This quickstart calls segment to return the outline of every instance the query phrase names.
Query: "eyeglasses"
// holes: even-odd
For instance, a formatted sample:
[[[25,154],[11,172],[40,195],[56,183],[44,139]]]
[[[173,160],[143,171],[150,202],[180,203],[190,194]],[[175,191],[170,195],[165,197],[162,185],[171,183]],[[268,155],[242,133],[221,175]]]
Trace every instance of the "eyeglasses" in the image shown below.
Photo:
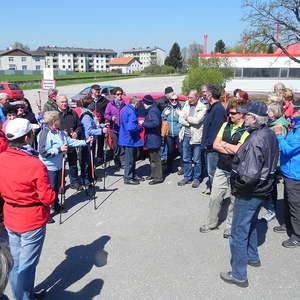
[[[228,112],[228,115],[234,115],[239,114],[239,112]]]
[[[123,93],[116,93],[115,95],[120,96],[118,95],[123,95]]]
[[[178,101],[178,98],[174,99],[170,99],[171,103],[172,102]]]

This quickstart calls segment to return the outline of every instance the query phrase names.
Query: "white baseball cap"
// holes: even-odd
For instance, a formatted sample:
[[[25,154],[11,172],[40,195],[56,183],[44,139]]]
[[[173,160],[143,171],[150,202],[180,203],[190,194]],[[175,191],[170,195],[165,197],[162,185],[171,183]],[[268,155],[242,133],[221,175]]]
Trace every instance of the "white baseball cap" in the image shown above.
[[[7,139],[11,141],[19,138],[26,135],[26,134],[32,130],[32,126],[30,122],[26,119],[20,118],[15,118],[17,119],[10,120],[7,125],[6,128],[6,135]]]

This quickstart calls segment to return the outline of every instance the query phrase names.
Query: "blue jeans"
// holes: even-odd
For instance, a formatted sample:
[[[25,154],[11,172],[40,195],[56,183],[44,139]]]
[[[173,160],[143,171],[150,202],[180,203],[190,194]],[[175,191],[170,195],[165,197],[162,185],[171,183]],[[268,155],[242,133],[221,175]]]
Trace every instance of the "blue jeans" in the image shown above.
[[[211,189],[214,175],[216,170],[219,158],[219,156],[218,152],[214,151],[206,151],[205,156],[206,162],[206,166],[209,179],[208,184],[209,189]]]
[[[184,178],[188,180],[191,180],[196,179],[200,180],[201,176],[201,145],[199,144],[190,144],[190,141],[191,137],[185,136],[183,140],[182,149],[182,157],[184,168]],[[194,169],[193,166],[193,162],[194,164]]]
[[[258,217],[259,212],[262,205],[265,200],[250,197],[248,198],[236,198],[233,211],[233,218],[232,222],[230,243],[231,255],[231,259],[232,273],[233,277],[239,280],[247,280],[247,267],[248,261],[256,261],[260,260],[259,258],[258,251],[257,232],[256,228]]]
[[[58,207],[59,203],[58,194],[59,196],[59,190],[61,183],[61,177],[62,175],[61,170],[54,171],[48,170],[48,175],[50,180],[51,186],[55,192],[56,194],[56,198],[54,204],[53,202],[53,207],[56,208]]]
[[[162,137],[162,140],[160,150],[160,154],[161,160],[167,160],[168,152],[167,144],[166,139],[166,137]]]
[[[9,239],[9,243],[10,249],[13,259],[14,264],[9,276],[10,283],[12,288],[13,297],[17,300],[34,300],[35,298],[33,294],[34,290],[34,286],[35,278],[36,267],[38,263],[42,248],[46,232],[46,226],[34,230],[22,233],[17,233],[7,229]]]

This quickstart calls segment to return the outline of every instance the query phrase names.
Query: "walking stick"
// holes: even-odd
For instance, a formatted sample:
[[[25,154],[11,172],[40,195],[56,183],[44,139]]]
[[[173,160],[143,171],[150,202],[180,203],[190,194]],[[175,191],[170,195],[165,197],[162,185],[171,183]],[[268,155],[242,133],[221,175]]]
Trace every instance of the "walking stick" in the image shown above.
[[[61,189],[60,205],[60,209],[59,224],[62,224],[62,208],[65,201],[65,154],[63,154],[62,164],[61,181],[60,189]]]
[[[94,163],[93,150],[91,146],[92,145],[89,145],[90,149],[90,153],[91,167],[91,174],[93,182],[94,196],[94,200],[93,198],[94,204],[94,209],[96,210],[97,206],[96,208],[96,196],[95,179],[95,172]]]

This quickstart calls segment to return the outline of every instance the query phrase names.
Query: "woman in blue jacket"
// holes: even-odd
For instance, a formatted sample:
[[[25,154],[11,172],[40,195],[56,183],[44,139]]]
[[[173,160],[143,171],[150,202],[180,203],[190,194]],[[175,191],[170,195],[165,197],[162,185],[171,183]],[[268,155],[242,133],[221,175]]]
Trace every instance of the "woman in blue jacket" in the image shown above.
[[[180,106],[178,95],[174,94],[169,98],[169,103],[163,111],[162,114],[162,119],[167,121],[168,123],[167,150],[168,148],[167,165],[167,173],[172,173],[172,168],[174,160],[176,156],[177,151],[181,152],[181,146],[179,140],[179,132],[181,128],[181,124],[179,122],[179,114],[181,110],[181,104]]]

